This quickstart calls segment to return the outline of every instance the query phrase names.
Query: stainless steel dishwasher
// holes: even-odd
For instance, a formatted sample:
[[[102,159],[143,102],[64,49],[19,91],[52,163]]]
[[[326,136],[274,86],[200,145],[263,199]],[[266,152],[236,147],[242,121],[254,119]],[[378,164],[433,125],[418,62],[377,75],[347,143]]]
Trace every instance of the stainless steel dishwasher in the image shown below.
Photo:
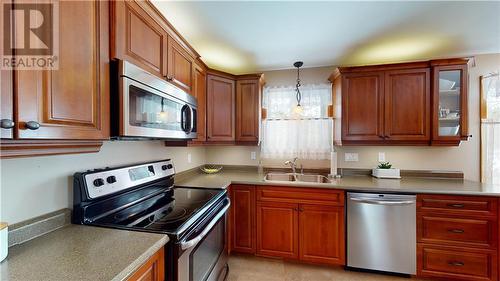
[[[347,266],[349,267],[406,274],[416,274],[416,195],[410,195],[359,193],[353,193],[349,192],[347,198]]]

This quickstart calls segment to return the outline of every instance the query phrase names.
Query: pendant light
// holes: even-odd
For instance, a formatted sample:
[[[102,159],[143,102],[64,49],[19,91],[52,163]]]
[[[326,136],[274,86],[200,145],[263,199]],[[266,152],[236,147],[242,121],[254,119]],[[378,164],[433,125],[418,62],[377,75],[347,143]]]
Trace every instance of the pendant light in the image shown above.
[[[300,103],[301,101],[301,94],[300,89],[299,89],[301,85],[300,76],[300,67],[304,66],[302,61],[298,61],[294,63],[293,66],[297,68],[297,76],[296,91],[296,95],[297,105],[293,108],[293,112],[298,115],[299,115],[302,113],[303,109]]]

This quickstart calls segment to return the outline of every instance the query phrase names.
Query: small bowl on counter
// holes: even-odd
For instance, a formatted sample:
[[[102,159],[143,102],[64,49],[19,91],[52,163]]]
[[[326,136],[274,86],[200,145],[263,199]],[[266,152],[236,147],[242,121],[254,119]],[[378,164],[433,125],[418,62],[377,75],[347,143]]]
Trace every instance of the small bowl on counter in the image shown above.
[[[200,170],[204,172],[206,174],[215,174],[221,171],[223,167],[221,166],[209,165],[205,165],[201,167],[200,166]]]

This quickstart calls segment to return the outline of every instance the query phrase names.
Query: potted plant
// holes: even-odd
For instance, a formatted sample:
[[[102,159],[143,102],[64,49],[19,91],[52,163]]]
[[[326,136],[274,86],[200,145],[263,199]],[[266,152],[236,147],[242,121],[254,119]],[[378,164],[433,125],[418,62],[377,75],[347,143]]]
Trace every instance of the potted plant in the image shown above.
[[[392,164],[389,162],[380,162],[376,169],[372,169],[372,176],[373,176],[377,178],[385,178],[400,179],[400,169],[398,169],[392,168]]]

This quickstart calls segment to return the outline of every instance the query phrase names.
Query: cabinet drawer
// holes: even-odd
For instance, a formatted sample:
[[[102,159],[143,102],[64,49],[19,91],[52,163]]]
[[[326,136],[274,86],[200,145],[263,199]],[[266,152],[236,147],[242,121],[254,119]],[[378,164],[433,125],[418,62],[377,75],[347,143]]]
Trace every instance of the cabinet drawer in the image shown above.
[[[497,239],[498,235],[497,230],[497,223],[498,222],[486,219],[467,219],[444,217],[422,215],[418,215],[418,242],[435,243],[449,245],[477,247],[497,248]]]
[[[465,196],[430,195],[419,195],[417,198],[417,211],[422,212],[426,212],[448,214],[454,214],[472,216],[489,216],[496,217],[497,207],[497,199],[489,197]]]
[[[487,250],[481,250],[465,249],[453,247],[437,247],[419,244],[418,247],[418,275],[422,277],[433,277],[446,278],[452,280],[497,280],[497,256],[496,252]]]
[[[259,186],[257,190],[257,200],[260,201],[284,202],[301,203],[317,204],[337,206],[344,206],[344,192],[337,190],[326,190],[314,188],[281,187],[273,186]]]

